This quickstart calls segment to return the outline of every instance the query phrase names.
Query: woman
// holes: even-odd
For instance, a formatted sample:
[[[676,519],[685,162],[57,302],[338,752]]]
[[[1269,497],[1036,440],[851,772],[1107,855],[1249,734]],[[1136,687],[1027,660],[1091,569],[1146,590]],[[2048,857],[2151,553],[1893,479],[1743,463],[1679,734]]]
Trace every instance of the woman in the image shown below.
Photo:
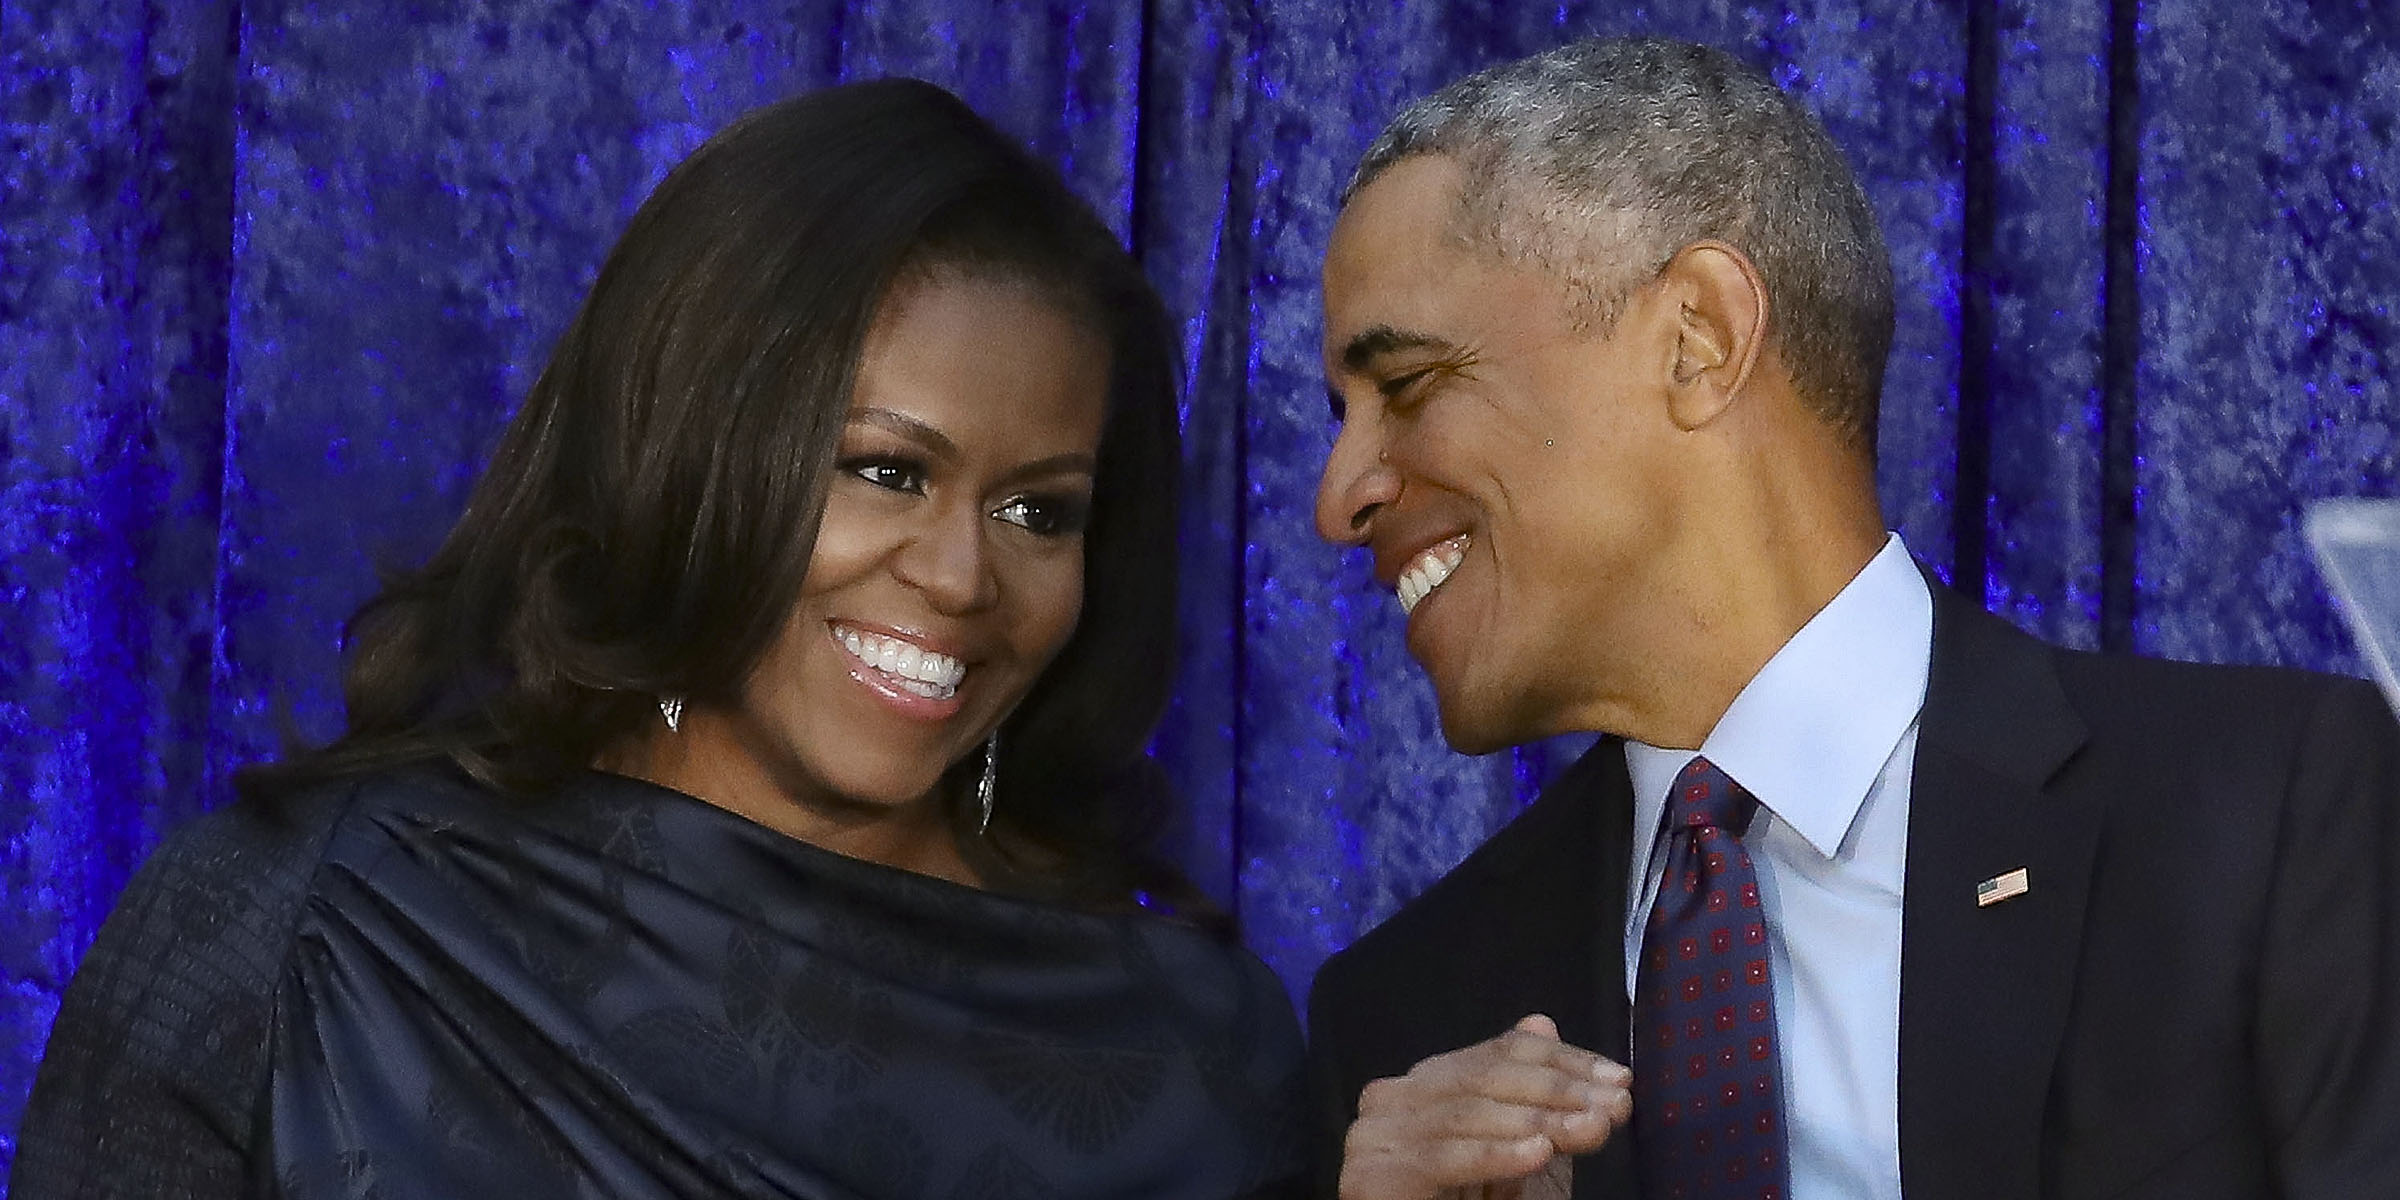
[[[1141,748],[1164,703],[1172,633],[1176,419],[1162,310],[1123,249],[1053,175],[937,87],[887,80],[768,107],[719,134],[671,174],[635,217],[433,561],[368,604],[351,628],[347,733],[329,747],[247,775],[243,800],[170,838],[133,884],[67,995],[22,1133],[16,1195],[674,1197],[1226,1196],[1279,1190],[1296,1174],[1298,1029],[1274,978],[1204,921],[1143,912],[1142,904],[1199,912],[1187,884],[1139,850],[1159,794]]]

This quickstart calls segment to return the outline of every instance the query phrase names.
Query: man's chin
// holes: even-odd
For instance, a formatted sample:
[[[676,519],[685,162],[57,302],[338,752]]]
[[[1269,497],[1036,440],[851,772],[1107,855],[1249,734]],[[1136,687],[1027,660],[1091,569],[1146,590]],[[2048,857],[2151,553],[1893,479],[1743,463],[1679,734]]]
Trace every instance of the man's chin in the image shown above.
[[[1456,751],[1471,755],[1487,754],[1538,739],[1542,735],[1520,728],[1521,724],[1500,706],[1462,698],[1455,701],[1436,686],[1440,724],[1445,741]]]

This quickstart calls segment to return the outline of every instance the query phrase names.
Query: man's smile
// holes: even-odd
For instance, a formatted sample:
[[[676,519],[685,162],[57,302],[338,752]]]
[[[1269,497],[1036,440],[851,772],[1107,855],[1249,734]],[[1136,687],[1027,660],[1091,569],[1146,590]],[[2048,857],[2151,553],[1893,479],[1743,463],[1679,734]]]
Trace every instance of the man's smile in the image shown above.
[[[1470,541],[1469,535],[1461,534],[1438,543],[1418,553],[1399,574],[1394,586],[1398,600],[1405,613],[1413,613],[1418,604],[1445,582],[1463,561]]]

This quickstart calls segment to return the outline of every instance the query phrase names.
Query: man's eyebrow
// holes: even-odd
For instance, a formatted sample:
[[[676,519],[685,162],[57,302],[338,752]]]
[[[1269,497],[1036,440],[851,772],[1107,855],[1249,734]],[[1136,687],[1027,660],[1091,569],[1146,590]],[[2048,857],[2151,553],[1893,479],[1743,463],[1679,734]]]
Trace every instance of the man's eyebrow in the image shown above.
[[[1399,351],[1430,349],[1453,353],[1457,348],[1453,342],[1430,334],[1400,329],[1389,325],[1376,325],[1361,331],[1348,340],[1342,351],[1341,359],[1345,369],[1355,372],[1363,370],[1376,359]]]
[[[938,455],[954,460],[961,455],[954,442],[933,426],[915,418],[895,411],[878,407],[866,407],[851,411],[847,419],[852,422],[861,422],[878,426],[924,445]]]

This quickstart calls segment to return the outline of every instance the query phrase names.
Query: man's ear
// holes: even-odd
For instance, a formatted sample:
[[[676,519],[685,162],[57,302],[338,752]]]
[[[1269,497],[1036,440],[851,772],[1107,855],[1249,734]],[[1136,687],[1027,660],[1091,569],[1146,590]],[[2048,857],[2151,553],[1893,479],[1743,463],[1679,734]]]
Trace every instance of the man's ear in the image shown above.
[[[1704,240],[1683,247],[1660,272],[1666,298],[1680,307],[1672,318],[1675,335],[1669,367],[1670,417],[1680,429],[1697,430],[1720,417],[1744,390],[1761,353],[1769,316],[1767,292],[1755,266],[1737,249],[1720,241]]]

